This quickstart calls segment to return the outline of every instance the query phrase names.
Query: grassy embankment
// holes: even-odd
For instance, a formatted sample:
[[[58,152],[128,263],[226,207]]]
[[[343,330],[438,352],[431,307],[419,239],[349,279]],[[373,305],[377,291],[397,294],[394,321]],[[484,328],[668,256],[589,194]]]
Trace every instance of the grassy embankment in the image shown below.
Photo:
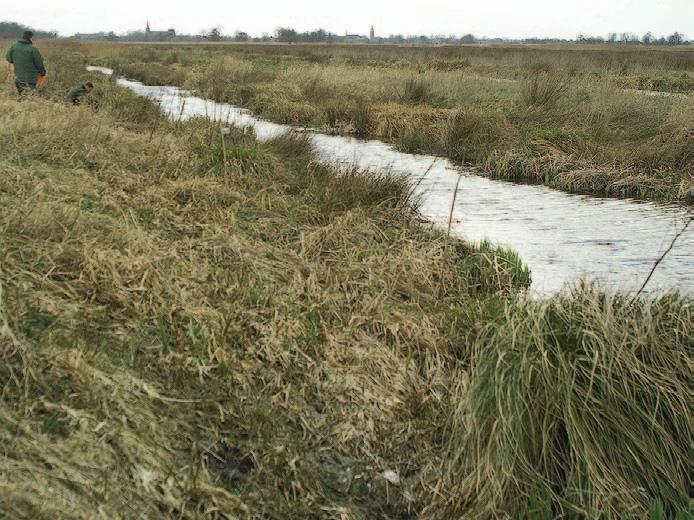
[[[153,105],[101,80],[99,113],[57,103],[68,83],[82,77],[78,46],[42,98],[17,104],[10,94],[0,94],[0,343],[0,515],[14,518],[251,517],[274,518],[586,518],[686,518],[691,420],[688,393],[693,335],[692,302],[672,294],[647,304],[587,287],[548,300],[530,301],[521,292],[529,277],[512,254],[472,248],[415,223],[408,187],[402,180],[353,172],[340,175],[313,162],[305,140],[292,135],[263,145],[239,130],[228,139],[226,163],[214,125],[200,120],[177,124],[162,119]],[[382,478],[387,469],[399,475],[399,484]],[[54,64],[63,51],[47,49]]]
[[[538,182],[570,192],[694,203],[694,141],[690,132],[694,118],[694,49],[639,49],[614,47],[510,47],[408,48],[388,46],[287,46],[278,45],[154,46],[94,45],[92,53],[125,74],[148,83],[184,85],[212,98],[244,106],[271,120],[390,141],[403,151],[438,154],[474,167],[488,176],[522,182]],[[677,92],[678,96],[651,96],[622,90],[637,88]]]

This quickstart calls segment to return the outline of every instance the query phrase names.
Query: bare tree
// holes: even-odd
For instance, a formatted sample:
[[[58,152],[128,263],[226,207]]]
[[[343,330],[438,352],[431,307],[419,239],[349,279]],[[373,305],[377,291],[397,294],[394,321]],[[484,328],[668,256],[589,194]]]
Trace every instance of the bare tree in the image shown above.
[[[220,25],[215,27],[211,28],[207,35],[207,39],[211,41],[219,41],[223,39],[223,29]]]
[[[639,39],[638,36],[628,32],[624,32],[620,34],[620,39],[624,44],[628,44],[632,42],[636,42],[640,40]]]
[[[295,43],[298,39],[298,35],[296,31],[292,28],[279,27],[275,32],[277,40],[281,42],[291,43]]]
[[[667,41],[668,45],[679,45],[683,43],[684,39],[683,35],[677,32],[675,32],[667,37]]]

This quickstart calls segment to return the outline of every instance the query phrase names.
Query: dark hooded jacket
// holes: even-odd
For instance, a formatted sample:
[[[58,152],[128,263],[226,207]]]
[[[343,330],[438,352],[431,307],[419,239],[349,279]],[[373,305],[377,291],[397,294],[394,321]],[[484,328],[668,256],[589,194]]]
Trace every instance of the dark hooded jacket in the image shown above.
[[[24,39],[19,39],[6,52],[5,57],[8,62],[14,65],[15,81],[30,84],[36,84],[38,75],[45,75],[46,71],[40,51],[29,41]]]

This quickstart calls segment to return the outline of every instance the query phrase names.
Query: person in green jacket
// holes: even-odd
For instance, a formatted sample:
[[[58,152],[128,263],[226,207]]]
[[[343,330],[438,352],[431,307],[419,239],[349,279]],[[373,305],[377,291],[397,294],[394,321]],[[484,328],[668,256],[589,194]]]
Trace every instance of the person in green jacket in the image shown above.
[[[7,51],[5,55],[6,60],[14,67],[14,77],[17,90],[20,96],[24,94],[30,89],[35,89],[39,76],[46,76],[46,71],[40,51],[33,45],[32,40],[34,35],[32,31],[26,30],[23,35],[23,38],[16,41]]]

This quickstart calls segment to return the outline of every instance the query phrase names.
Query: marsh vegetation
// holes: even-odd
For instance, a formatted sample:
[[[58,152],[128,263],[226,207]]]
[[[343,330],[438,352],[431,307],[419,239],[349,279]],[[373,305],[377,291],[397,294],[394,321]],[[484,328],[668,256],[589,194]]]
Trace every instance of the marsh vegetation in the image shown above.
[[[196,90],[205,96],[243,106],[272,121],[319,128],[324,131],[372,137],[392,142],[402,151],[442,155],[492,177],[522,182],[540,183],[573,192],[622,197],[692,202],[694,195],[692,125],[694,110],[691,94],[694,89],[694,50],[689,48],[655,49],[577,46],[543,47],[437,47],[284,45],[159,46],[155,48],[101,45],[93,47],[93,56],[118,69],[121,73],[149,84],[173,84]]]
[[[587,283],[550,299],[532,300],[524,293],[531,275],[514,253],[488,244],[473,247],[420,224],[409,184],[399,178],[358,171],[341,172],[318,164],[305,137],[290,134],[262,144],[243,129],[233,129],[222,145],[218,125],[206,120],[169,121],[156,106],[102,79],[98,84],[99,111],[56,103],[66,84],[82,77],[86,48],[46,48],[47,58],[63,71],[44,94],[18,104],[7,91],[0,96],[0,334],[0,515],[16,518],[162,517],[167,518],[486,518],[687,518],[691,413],[688,397],[694,329],[691,300],[672,292],[650,302],[607,292]]]

